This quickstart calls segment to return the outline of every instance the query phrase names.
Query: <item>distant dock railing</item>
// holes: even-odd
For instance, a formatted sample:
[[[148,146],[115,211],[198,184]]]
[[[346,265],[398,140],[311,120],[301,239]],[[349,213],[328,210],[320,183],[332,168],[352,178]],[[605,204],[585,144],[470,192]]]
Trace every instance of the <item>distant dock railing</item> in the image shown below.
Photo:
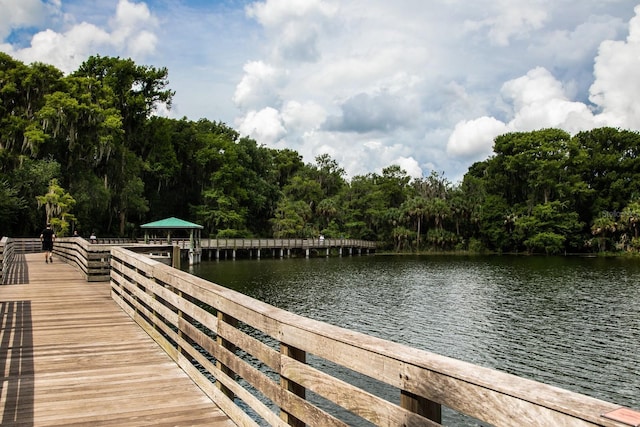
[[[150,238],[146,244],[140,239],[118,238],[99,238],[94,242],[82,237],[65,237],[56,239],[53,253],[81,270],[89,281],[109,281],[110,260],[110,247],[126,245],[131,248],[137,247],[136,251],[156,256],[175,266],[179,265],[180,257],[172,252],[176,246],[185,254],[190,251],[192,242],[188,239],[173,239],[168,243],[166,239]],[[297,251],[303,256],[309,257],[312,250],[316,250],[320,254],[327,256],[332,250],[340,255],[367,254],[375,252],[376,242],[356,239],[309,239],[203,239],[195,249],[195,260],[200,263],[202,251],[209,255],[209,259],[236,258],[237,251],[248,251],[249,257],[260,258],[262,251],[270,251],[272,256],[288,257]],[[3,237],[0,241],[0,283],[2,283],[4,258],[8,260],[16,253],[29,253],[40,252],[42,245],[39,238],[11,238]]]
[[[190,250],[194,252],[192,255],[195,263],[200,262],[203,253],[210,259],[230,258],[235,259],[238,252],[243,252],[250,258],[261,258],[263,252],[272,257],[283,257],[300,256],[309,257],[313,254],[328,256],[332,253],[340,256],[345,255],[357,255],[374,253],[377,246],[376,242],[358,239],[293,238],[276,239],[270,238],[252,239],[228,238],[205,238],[196,242],[182,238],[174,238],[169,242],[164,238],[150,238],[146,239],[146,243],[167,244],[178,245],[183,250]]]
[[[495,426],[598,426],[619,427],[625,425],[607,418],[603,414],[636,417],[638,413],[618,405],[540,383],[373,337],[293,314],[135,253],[125,248],[113,247],[111,251],[111,281],[112,297],[238,425],[348,426],[352,419],[365,420],[377,426],[440,426],[443,406]],[[380,385],[391,393],[391,398],[374,395],[370,384]]]

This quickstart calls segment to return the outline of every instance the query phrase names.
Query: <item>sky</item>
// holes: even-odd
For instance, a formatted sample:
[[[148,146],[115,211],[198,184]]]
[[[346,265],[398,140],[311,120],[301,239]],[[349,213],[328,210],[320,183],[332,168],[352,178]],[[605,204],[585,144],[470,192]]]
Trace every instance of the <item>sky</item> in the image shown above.
[[[436,172],[457,184],[473,163],[491,157],[494,137],[506,133],[559,127],[573,134],[602,126],[640,131],[640,2],[628,0],[311,0],[91,0],[0,0],[0,50],[25,63],[44,62],[70,74],[91,55],[129,57],[139,65],[168,68],[169,87],[176,92],[170,109],[159,107],[157,114],[192,120],[203,118],[224,123],[269,148],[297,150],[306,163],[314,163],[317,156],[328,153],[346,172],[346,177],[382,172],[383,168],[396,164],[416,179]]]

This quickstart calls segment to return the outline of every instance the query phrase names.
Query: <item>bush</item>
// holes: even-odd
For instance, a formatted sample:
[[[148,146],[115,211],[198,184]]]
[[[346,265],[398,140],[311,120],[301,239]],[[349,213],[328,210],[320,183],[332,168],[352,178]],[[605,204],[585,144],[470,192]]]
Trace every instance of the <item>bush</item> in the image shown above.
[[[564,236],[551,232],[543,232],[537,234],[531,238],[526,240],[524,243],[528,250],[535,253],[544,251],[547,255],[560,253],[563,251],[566,238]]]

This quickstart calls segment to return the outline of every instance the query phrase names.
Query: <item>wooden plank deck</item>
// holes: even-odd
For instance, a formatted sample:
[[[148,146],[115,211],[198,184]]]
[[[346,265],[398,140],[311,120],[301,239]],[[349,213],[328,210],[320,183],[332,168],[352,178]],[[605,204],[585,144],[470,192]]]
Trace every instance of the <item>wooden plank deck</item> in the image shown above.
[[[80,425],[103,426],[205,426],[226,427],[235,425],[160,348],[144,331],[119,308],[111,298],[108,283],[86,281],[78,270],[54,258],[54,263],[45,263],[43,254],[17,255],[22,258],[21,266],[15,268],[9,284],[0,286],[0,424],[4,426],[71,426]]]

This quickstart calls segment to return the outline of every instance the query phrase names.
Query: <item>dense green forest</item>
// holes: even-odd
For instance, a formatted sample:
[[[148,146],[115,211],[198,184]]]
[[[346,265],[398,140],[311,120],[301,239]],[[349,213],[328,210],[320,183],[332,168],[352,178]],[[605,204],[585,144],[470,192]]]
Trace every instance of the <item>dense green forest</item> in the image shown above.
[[[158,103],[172,104],[167,69],[137,65],[127,58],[91,57],[69,76],[52,66],[40,63],[26,65],[0,52],[0,236],[35,236],[49,220],[61,236],[77,230],[84,236],[94,231],[103,236],[139,236],[139,224],[172,216],[203,224],[205,237],[303,237],[354,238],[380,241],[388,251],[449,251],[454,250],[549,253],[639,250],[638,223],[640,216],[640,136],[637,132],[603,127],[572,136],[558,128],[506,134],[495,139],[493,156],[471,166],[461,183],[450,183],[441,172],[413,180],[398,165],[390,165],[381,172],[346,178],[343,168],[327,154],[306,165],[296,151],[270,149],[242,136],[225,124],[206,120],[169,119],[153,115]]]

